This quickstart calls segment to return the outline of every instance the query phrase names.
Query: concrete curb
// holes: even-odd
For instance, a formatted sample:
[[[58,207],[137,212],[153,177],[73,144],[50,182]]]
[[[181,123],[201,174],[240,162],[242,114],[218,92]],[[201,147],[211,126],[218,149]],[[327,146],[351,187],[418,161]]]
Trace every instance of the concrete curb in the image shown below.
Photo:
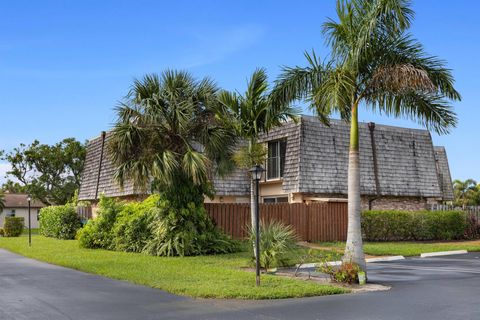
[[[453,255],[465,254],[469,252],[466,250],[455,250],[453,251],[448,251],[436,252],[422,253],[420,256],[421,258],[430,257],[442,256]]]
[[[366,259],[367,264],[368,263],[377,262],[385,262],[392,261],[403,260],[406,258],[403,256],[399,255],[397,256],[388,256],[384,257],[372,258]]]
[[[367,264],[368,263],[375,262],[384,262],[400,260],[404,260],[406,258],[403,256],[385,256],[387,257],[370,258],[366,259]],[[338,266],[342,264],[342,261],[329,261],[331,262],[321,263],[306,263],[301,265],[299,269],[314,268],[325,264],[328,266]],[[299,267],[299,264],[296,264],[295,267]]]

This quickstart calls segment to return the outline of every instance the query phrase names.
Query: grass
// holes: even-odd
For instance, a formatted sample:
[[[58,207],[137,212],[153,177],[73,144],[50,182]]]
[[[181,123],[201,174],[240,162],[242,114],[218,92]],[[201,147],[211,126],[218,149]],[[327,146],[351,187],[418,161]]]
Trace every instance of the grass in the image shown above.
[[[327,285],[322,285],[314,282],[269,275],[262,275],[262,283],[260,287],[255,286],[255,273],[239,269],[250,265],[250,255],[246,252],[233,254],[192,257],[155,257],[141,254],[79,248],[77,240],[58,240],[36,235],[32,240],[32,247],[29,249],[26,237],[12,238],[0,238],[0,247],[25,256],[58,265],[108,277],[114,279],[123,280],[164,290],[174,294],[206,298],[272,299],[327,295],[345,293],[344,289]],[[303,249],[291,254],[289,259],[295,259],[306,252]],[[321,251],[317,251],[316,255],[321,255]]]
[[[476,240],[477,241],[468,241],[422,242],[366,242],[364,245],[364,253],[375,256],[393,255],[416,256],[426,252],[433,252],[455,250],[480,251],[480,241]],[[321,247],[344,250],[345,243],[341,242],[331,242],[329,243],[319,243]]]
[[[31,231],[32,235],[36,235],[39,234],[39,229],[37,228],[32,228]],[[24,228],[22,232],[23,235],[28,235],[28,228]]]

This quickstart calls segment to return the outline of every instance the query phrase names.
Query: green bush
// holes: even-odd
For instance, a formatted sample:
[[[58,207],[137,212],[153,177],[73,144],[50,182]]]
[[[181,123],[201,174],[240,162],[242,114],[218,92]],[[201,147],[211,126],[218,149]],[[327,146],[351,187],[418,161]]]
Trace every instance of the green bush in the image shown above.
[[[24,218],[22,217],[5,217],[3,230],[5,238],[6,237],[19,237],[22,233],[24,226]]]
[[[115,245],[113,229],[117,218],[124,206],[123,203],[113,198],[107,198],[102,196],[99,202],[99,206],[96,219],[88,221],[86,225],[81,229],[79,231],[77,235],[80,246],[86,248],[97,248],[113,250],[115,249]]]
[[[39,214],[40,216],[40,234],[49,237],[60,239],[74,239],[78,229],[81,227],[81,223],[74,206],[67,204],[68,205],[46,207],[41,209]]]
[[[153,195],[142,202],[133,202],[125,204],[122,210],[117,217],[113,230],[114,235],[115,249],[119,251],[136,252],[142,252],[145,246],[152,236],[152,222],[156,214],[156,210],[159,199],[159,195]]]
[[[285,254],[290,250],[295,248],[298,239],[292,226],[283,224],[277,221],[272,221],[267,223],[261,222],[260,225],[260,263],[262,268],[268,269],[280,266],[284,264]],[[254,231],[250,226],[249,231],[250,242],[254,243],[256,237]]]
[[[164,199],[160,199],[156,210],[156,215],[151,225],[152,229],[152,236],[145,247],[144,252],[152,255],[161,256],[185,256],[224,253],[237,252],[239,248],[237,242],[233,241],[216,227],[208,216],[203,205],[197,206],[192,202],[188,204],[186,208],[177,208],[170,206],[170,202]]]
[[[419,211],[415,212],[409,211],[366,211],[362,213],[362,226],[363,238],[368,241],[402,241],[413,240],[417,241],[422,240],[456,240],[465,238],[468,226],[466,214],[460,211]]]
[[[4,229],[2,228],[0,228],[0,236],[2,236],[3,238],[4,234]]]

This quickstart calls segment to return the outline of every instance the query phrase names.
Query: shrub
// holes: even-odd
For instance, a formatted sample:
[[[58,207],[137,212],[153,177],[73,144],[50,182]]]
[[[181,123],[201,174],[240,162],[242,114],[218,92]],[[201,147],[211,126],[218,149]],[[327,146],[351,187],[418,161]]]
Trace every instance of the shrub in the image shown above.
[[[40,209],[40,234],[41,234],[47,237],[51,237],[59,239],[74,239],[77,231],[81,227],[81,223],[74,206],[67,204],[68,205],[56,206],[51,206]]]
[[[467,226],[465,230],[465,238],[468,239],[478,239],[480,236],[480,225],[476,215],[474,214],[469,214],[467,220]]]
[[[4,236],[7,237],[19,237],[22,233],[24,226],[24,218],[22,217],[5,217],[3,230],[4,232]]]
[[[364,239],[368,241],[392,241],[415,240],[455,240],[464,238],[467,227],[466,214],[460,211],[419,211],[415,212],[405,211],[366,211],[362,213],[362,230]]]
[[[141,203],[135,202],[125,204],[118,216],[113,229],[115,246],[115,249],[119,251],[136,252],[142,252],[152,235],[151,225],[156,213],[156,209],[159,199],[159,195],[153,195]]]
[[[358,283],[358,273],[362,270],[357,264],[349,262],[343,262],[339,267],[335,267],[325,264],[320,267],[320,271],[324,273],[329,274],[332,280],[338,282],[347,283],[351,284],[354,283]]]
[[[268,223],[260,222],[260,263],[263,268],[268,269],[282,265],[283,265],[283,259],[288,251],[296,247],[296,243],[298,239],[294,231],[293,227],[289,225],[287,226],[277,221],[266,222]],[[255,240],[255,233],[250,226],[249,230],[250,240],[253,244]]]
[[[102,196],[99,203],[98,214],[96,219],[88,221],[86,225],[78,231],[78,238],[80,246],[86,248],[99,248],[113,250],[115,247],[113,228],[116,221],[117,217],[122,210],[124,205],[123,203],[113,198],[107,198]]]
[[[0,236],[2,236],[3,238],[4,234],[4,229],[2,228],[0,228]]]
[[[152,230],[152,236],[145,247],[144,252],[152,255],[161,256],[185,256],[224,253],[236,252],[239,248],[237,243],[233,241],[216,227],[207,215],[203,205],[196,205],[192,202],[188,204],[186,208],[177,208],[170,205],[169,201],[161,197],[151,226]]]

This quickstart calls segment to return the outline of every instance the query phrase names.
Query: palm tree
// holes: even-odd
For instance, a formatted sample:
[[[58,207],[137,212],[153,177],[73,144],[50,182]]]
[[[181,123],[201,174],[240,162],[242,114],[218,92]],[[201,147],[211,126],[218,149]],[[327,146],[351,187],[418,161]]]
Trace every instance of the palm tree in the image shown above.
[[[476,201],[475,197],[477,192],[477,183],[474,179],[469,179],[462,181],[457,179],[453,181],[453,183],[455,200],[455,204],[462,206],[470,204],[474,204]]]
[[[0,213],[4,210],[5,206],[5,198],[4,193],[1,189],[0,192]]]
[[[248,169],[255,165],[259,165],[265,162],[266,152],[264,146],[257,141],[262,133],[266,133],[272,128],[279,125],[289,119],[295,119],[299,111],[291,107],[289,103],[276,103],[270,93],[267,75],[265,69],[256,69],[248,81],[246,92],[242,95],[237,93],[225,91],[220,92],[218,99],[220,103],[221,109],[219,113],[222,117],[225,127],[232,128],[236,135],[244,140],[245,145],[239,148],[233,157],[236,164],[241,168]],[[256,206],[254,190],[254,180],[251,178],[251,212],[252,230],[255,230],[254,217]]]
[[[230,159],[232,150],[233,133],[220,126],[215,119],[218,89],[210,79],[205,78],[200,81],[195,80],[189,73],[180,71],[165,71],[160,76],[155,74],[147,75],[142,80],[135,80],[129,94],[117,108],[118,119],[111,134],[108,145],[113,162],[116,166],[115,177],[123,185],[124,179],[131,179],[136,187],[145,189],[149,187],[168,192],[172,202],[184,205],[192,201],[198,204],[203,203],[204,194],[209,194],[208,179],[214,168],[222,168],[222,165],[214,166]]]
[[[276,82],[275,95],[279,101],[307,100],[323,122],[328,125],[328,117],[334,112],[350,124],[350,138],[348,176],[348,230],[344,261],[351,261],[366,270],[361,233],[360,180],[358,121],[359,108],[363,107],[389,116],[410,118],[439,133],[446,133],[456,125],[456,117],[449,104],[449,100],[460,100],[460,95],[454,88],[452,74],[437,57],[426,55],[421,44],[406,33],[413,16],[408,0],[355,0],[347,1],[337,0],[338,22],[331,19],[324,23],[322,31],[331,50],[331,59],[322,63],[313,52],[307,55],[308,67],[285,67]]]

